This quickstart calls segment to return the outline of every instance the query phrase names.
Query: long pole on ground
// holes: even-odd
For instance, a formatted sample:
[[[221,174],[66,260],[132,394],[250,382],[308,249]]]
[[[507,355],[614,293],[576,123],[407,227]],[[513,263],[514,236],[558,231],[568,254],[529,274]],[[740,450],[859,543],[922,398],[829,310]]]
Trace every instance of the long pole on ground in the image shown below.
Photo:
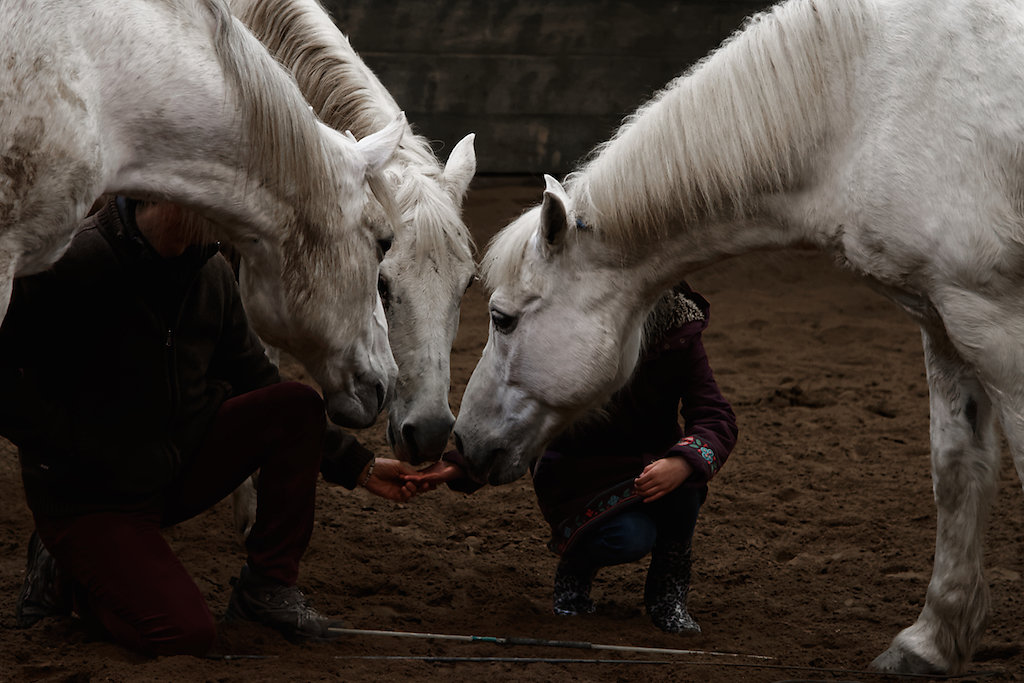
[[[776,658],[769,656],[702,650],[599,644],[582,641],[570,641],[515,637],[504,637],[446,634],[346,628],[334,627],[328,631],[341,635],[365,635],[444,640],[473,643],[485,643],[509,646],[537,646],[595,650],[604,650],[639,653],[681,655],[698,655],[765,660],[772,660]]]

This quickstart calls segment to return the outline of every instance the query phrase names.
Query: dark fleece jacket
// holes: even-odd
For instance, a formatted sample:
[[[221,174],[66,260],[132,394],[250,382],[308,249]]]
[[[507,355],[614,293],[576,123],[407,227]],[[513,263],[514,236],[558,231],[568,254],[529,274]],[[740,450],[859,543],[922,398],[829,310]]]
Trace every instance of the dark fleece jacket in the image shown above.
[[[216,245],[189,248],[180,258],[161,259],[134,226],[134,204],[112,199],[85,223],[66,254],[49,271],[16,280],[11,305],[0,331],[0,432],[19,447],[27,500],[33,512],[49,516],[131,507],[153,500],[171,483],[195,451],[221,405],[228,398],[280,381],[277,369],[267,359],[261,343],[248,324],[231,268],[216,252]],[[361,452],[342,478],[350,485],[368,457]]]

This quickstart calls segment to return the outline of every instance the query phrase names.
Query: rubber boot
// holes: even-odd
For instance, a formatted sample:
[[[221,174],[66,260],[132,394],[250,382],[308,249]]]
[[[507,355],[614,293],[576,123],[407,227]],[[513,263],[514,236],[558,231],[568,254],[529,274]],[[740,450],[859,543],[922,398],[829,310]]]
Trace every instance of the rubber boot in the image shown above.
[[[553,611],[556,615],[567,616],[574,616],[593,613],[596,608],[589,596],[593,579],[596,574],[596,569],[581,569],[562,559],[559,563],[555,574],[553,596]]]
[[[645,584],[645,604],[649,617],[658,628],[668,633],[689,634],[701,633],[700,627],[689,613],[686,605],[691,579],[691,546],[689,542],[669,541],[656,543],[652,551],[652,557]]]

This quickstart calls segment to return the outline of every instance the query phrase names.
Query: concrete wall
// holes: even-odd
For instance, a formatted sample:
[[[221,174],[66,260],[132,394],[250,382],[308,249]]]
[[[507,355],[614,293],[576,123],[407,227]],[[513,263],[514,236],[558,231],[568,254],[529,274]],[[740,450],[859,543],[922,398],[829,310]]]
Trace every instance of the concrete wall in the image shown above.
[[[685,68],[709,52],[740,25],[745,17],[770,5],[764,1],[548,0],[322,0],[354,47],[399,102],[418,132],[436,141],[441,159],[467,133],[475,131],[479,173],[566,173],[596,144],[610,137],[622,119]]]

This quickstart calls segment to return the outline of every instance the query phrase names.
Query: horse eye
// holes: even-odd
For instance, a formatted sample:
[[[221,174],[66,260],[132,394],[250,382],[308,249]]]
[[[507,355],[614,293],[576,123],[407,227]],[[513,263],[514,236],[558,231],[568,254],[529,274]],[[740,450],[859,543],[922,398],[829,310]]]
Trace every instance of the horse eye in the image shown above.
[[[383,307],[385,311],[389,310],[391,302],[391,296],[390,287],[387,279],[382,275],[378,275],[378,291]]]
[[[392,246],[392,239],[390,238],[377,239],[378,255],[379,260],[383,260],[384,257],[391,248]]]
[[[518,317],[503,313],[495,309],[491,309],[490,316],[496,331],[503,334],[509,334],[514,330],[518,322]]]

